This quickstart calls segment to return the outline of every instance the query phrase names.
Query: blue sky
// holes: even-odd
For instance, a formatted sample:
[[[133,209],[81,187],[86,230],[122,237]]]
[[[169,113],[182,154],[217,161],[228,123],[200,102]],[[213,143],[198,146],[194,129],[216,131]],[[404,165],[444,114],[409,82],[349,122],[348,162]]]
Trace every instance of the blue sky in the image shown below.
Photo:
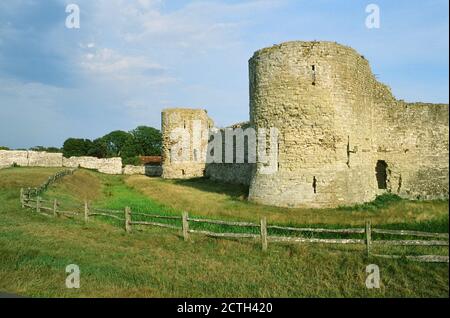
[[[198,1],[190,0],[1,0],[0,8],[0,145],[16,148],[25,148],[38,145],[60,146],[67,137],[96,138],[116,129],[129,130],[139,125],[160,126],[160,110],[167,107],[206,108],[220,127],[248,119],[248,60],[257,49],[290,40],[329,40],[352,46],[367,58],[379,80],[389,85],[397,98],[409,101],[439,102],[448,103],[449,37],[448,0],[385,0],[381,1],[341,0],[252,0],[246,1],[228,0]],[[376,3],[381,8],[381,28],[369,29],[365,27],[366,5]],[[66,4],[76,3],[81,9],[80,29],[65,28]]]

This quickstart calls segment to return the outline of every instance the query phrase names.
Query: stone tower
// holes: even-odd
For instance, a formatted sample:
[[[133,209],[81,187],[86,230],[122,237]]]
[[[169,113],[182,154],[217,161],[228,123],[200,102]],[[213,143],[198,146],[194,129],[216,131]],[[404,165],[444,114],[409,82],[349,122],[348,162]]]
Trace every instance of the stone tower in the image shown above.
[[[259,173],[262,164],[257,164],[256,172],[251,180],[249,199],[258,203],[292,207],[333,207],[370,201],[378,194],[388,191],[407,196],[437,197],[448,196],[448,160],[444,159],[448,154],[448,105],[437,105],[419,106],[398,101],[392,95],[389,88],[376,80],[366,59],[351,48],[330,42],[290,42],[257,51],[249,62],[250,92],[250,124],[257,129],[275,127],[280,131],[278,150],[278,172],[269,175]],[[437,145],[434,155],[438,163],[425,154],[431,141]],[[423,187],[416,187],[418,183],[434,183],[434,191],[428,191]],[[421,157],[421,180],[416,179],[419,167],[411,164]],[[420,144],[411,141],[421,134],[426,134]],[[436,181],[428,180],[425,171],[434,175]],[[420,112],[426,121],[418,122]]]
[[[209,129],[213,127],[213,122],[208,116],[206,110],[196,109],[188,109],[175,108],[163,110],[161,119],[163,140],[162,149],[162,156],[163,178],[174,179],[179,179],[199,177],[203,177],[206,165],[206,156],[208,144]]]

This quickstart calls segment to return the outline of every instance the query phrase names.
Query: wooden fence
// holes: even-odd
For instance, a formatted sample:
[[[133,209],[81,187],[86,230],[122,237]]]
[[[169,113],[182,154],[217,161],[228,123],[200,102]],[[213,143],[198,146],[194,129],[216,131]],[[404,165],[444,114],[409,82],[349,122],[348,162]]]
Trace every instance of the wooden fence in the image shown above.
[[[360,244],[365,246],[367,257],[371,256],[394,259],[401,258],[423,262],[449,262],[449,256],[434,255],[408,256],[375,254],[371,251],[373,246],[449,246],[449,233],[434,233],[417,231],[382,229],[372,228],[370,221],[367,221],[364,228],[348,228],[338,229],[287,227],[275,225],[268,225],[266,217],[262,218],[259,223],[216,220],[189,217],[188,212],[183,212],[181,216],[174,216],[156,215],[144,213],[133,213],[129,207],[124,208],[123,211],[102,209],[91,207],[86,200],[84,205],[76,206],[74,211],[65,211],[57,200],[44,200],[38,195],[34,200],[25,194],[24,190],[21,190],[21,203],[24,208],[30,208],[43,215],[57,217],[61,216],[72,217],[82,217],[86,223],[90,218],[98,216],[110,218],[122,222],[125,231],[131,234],[133,226],[150,226],[180,230],[185,241],[189,241],[191,234],[199,234],[217,238],[251,239],[260,241],[263,252],[267,251],[269,243],[326,244]],[[274,230],[301,233],[353,234],[360,234],[365,237],[360,239],[326,238],[308,238],[296,236],[282,236],[268,235],[268,230]],[[191,229],[190,224],[200,223],[258,229],[258,234],[250,233],[219,232]],[[375,234],[416,237],[421,238],[428,238],[428,240],[419,239],[411,240],[372,240]],[[182,226],[152,221],[150,219],[169,220],[179,220]],[[132,216],[136,216],[147,221],[133,220]]]
[[[34,188],[31,188],[21,189],[21,198],[25,196],[29,198],[33,196],[37,197],[47,190],[50,185],[62,178],[68,175],[72,175],[76,169],[68,169],[59,172],[49,177],[43,184],[38,187]]]

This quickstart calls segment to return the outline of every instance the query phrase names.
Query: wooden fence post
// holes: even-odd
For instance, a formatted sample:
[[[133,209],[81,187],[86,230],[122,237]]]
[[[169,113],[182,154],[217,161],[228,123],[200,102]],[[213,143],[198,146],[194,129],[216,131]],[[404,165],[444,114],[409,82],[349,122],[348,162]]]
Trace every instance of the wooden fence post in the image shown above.
[[[260,223],[260,227],[261,239],[262,249],[263,251],[267,251],[268,246],[267,235],[267,219],[266,217],[262,217]]]
[[[88,222],[89,218],[89,207],[88,202],[89,201],[85,200],[84,205],[84,221],[87,222]]]
[[[370,221],[366,221],[365,231],[366,237],[366,249],[367,255],[369,258],[370,254],[370,250],[372,242],[371,235],[371,223]]]
[[[25,201],[24,194],[24,190],[22,187],[20,190],[20,200],[22,208],[25,208]]]
[[[125,231],[128,233],[132,232],[131,231],[131,211],[130,207],[126,207],[125,210]]]
[[[184,241],[188,241],[189,239],[189,229],[188,214],[187,212],[183,212],[182,215],[182,229]]]
[[[41,199],[38,195],[36,198],[36,212],[39,213],[41,212]]]
[[[59,216],[57,214],[57,208],[58,202],[57,204],[57,199],[54,199],[53,206],[53,216],[55,217]]]

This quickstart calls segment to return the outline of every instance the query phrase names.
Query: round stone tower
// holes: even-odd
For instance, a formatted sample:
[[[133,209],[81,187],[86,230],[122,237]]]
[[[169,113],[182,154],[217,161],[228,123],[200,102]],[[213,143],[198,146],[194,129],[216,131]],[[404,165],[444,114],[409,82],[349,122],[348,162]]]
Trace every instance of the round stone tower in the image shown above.
[[[351,48],[330,42],[289,42],[257,51],[249,62],[250,98],[250,123],[257,130],[275,128],[279,130],[278,143],[278,160],[276,169],[270,173],[264,172],[264,163],[258,163],[251,182],[249,199],[254,202],[271,205],[291,207],[332,207],[368,201],[375,197],[376,191],[372,153],[372,130],[371,123],[374,95],[385,88],[381,87],[372,74],[367,60]],[[389,99],[390,92],[385,92]]]

